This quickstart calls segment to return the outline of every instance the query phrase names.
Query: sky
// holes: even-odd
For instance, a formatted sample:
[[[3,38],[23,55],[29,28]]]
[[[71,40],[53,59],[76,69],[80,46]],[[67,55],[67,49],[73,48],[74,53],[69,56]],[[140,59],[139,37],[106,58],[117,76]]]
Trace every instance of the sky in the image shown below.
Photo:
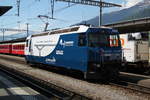
[[[47,21],[49,24],[48,29],[63,28],[79,22],[87,20],[99,15],[99,8],[97,7],[84,5],[74,4],[74,5],[62,2],[55,2],[54,13],[54,18],[56,18],[56,20],[48,19],[42,19],[42,20],[37,17],[39,15],[44,15],[51,16],[51,0],[20,0],[20,16],[16,16],[17,12],[17,8],[16,1],[18,0],[0,0],[0,6],[13,6],[13,8],[4,15],[0,17],[0,28],[9,28],[22,29],[26,29],[26,23],[29,23],[29,30],[39,31],[43,31],[44,30],[45,24]],[[113,11],[117,11],[118,9],[122,9],[130,7],[141,1],[142,0],[104,0],[102,1],[114,3],[122,5],[122,7],[120,8],[116,7],[110,8],[105,8],[103,9],[103,13],[108,13]],[[6,36],[7,35],[15,34],[17,32],[7,32]],[[2,34],[0,31],[0,35],[2,35]]]

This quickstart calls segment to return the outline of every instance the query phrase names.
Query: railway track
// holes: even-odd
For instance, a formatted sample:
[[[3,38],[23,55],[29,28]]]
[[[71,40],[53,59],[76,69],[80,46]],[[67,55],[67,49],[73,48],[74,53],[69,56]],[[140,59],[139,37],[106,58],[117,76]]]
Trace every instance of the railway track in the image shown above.
[[[59,100],[90,100],[90,98],[85,97],[81,95],[65,89],[61,87],[54,85],[56,84],[51,84],[42,80],[40,80],[34,77],[24,73],[23,75],[23,73],[13,69],[7,67],[7,69],[5,66],[1,65],[0,70],[12,77],[22,82],[27,85],[36,90],[42,94],[48,97],[53,100],[56,100],[54,99]]]
[[[110,85],[103,86],[99,84],[84,82],[82,82],[86,84],[82,86],[82,90],[78,90],[82,92],[72,92],[75,90],[71,90],[73,89],[77,86],[71,85],[75,87],[71,87],[72,89],[69,90],[69,89],[63,87],[63,88],[56,84],[50,84],[52,83],[48,80],[49,81],[42,81],[44,80],[44,76],[43,79],[41,78],[42,76],[38,78],[37,78],[35,73],[35,77],[30,74],[26,73],[27,72],[31,73],[30,72],[31,68],[32,70],[36,70],[37,69],[42,71],[42,69],[34,68],[30,67],[18,68],[17,67],[15,68],[7,67],[3,65],[1,66],[2,70],[14,77],[19,79],[20,80],[25,82],[30,85],[36,89],[43,92],[40,92],[48,96],[51,96],[58,99],[64,100],[72,100],[70,99],[78,100],[83,99],[81,100],[94,99],[98,100],[101,98],[105,98],[102,96],[106,94],[104,91],[104,93],[100,92],[101,93],[96,94],[93,93],[96,93],[95,90],[93,92],[93,88],[100,91],[102,91],[98,89],[101,89],[105,91],[105,89],[106,88],[107,91],[107,87],[112,87],[116,89],[118,91],[123,88],[125,91],[131,90],[132,91],[136,91],[132,93],[137,94],[142,93],[144,93],[140,95],[143,96],[143,94],[149,95],[150,97],[150,89],[146,87],[141,86],[131,83],[128,82],[128,83],[124,81],[120,82],[114,82],[110,83]],[[83,90],[89,92],[90,94],[85,94],[81,91]],[[15,60],[11,60],[12,59],[14,59],[14,57],[10,58],[7,60],[15,62]],[[95,97],[91,97],[91,95],[97,96],[99,94],[99,95],[100,98]],[[91,86],[86,89],[83,87],[87,85]],[[113,88],[111,94],[112,93],[116,94],[115,93]],[[82,81],[77,81],[76,84],[81,84],[77,82],[81,82]],[[148,99],[143,99],[145,100],[149,100],[150,98],[149,96]],[[18,63],[21,65],[23,65],[23,63]],[[106,99],[102,99],[104,100],[108,100],[108,98]],[[74,98],[78,98],[79,99],[74,99]],[[111,99],[114,100],[118,100],[116,99]],[[128,94],[131,95],[128,98],[133,95]],[[138,92],[138,93],[135,92],[139,91]],[[108,97],[110,96],[105,96]],[[137,100],[139,99],[134,99]],[[16,58],[18,59],[20,58]],[[24,66],[26,66],[25,64]],[[104,88],[102,87],[106,87]],[[118,93],[120,93],[119,91]],[[93,94],[91,94],[92,92]],[[123,94],[122,96],[124,96]],[[112,98],[114,98],[113,96]],[[122,100],[124,100],[123,98]],[[45,74],[46,76],[46,73]],[[118,88],[120,89],[117,89]],[[90,89],[92,90],[89,90]]]
[[[150,95],[150,88],[148,87],[142,86],[134,83],[123,81],[119,81],[117,82],[110,82],[109,84],[116,86],[118,86],[126,89],[135,90],[143,93],[146,94]]]
[[[143,93],[148,94],[150,95],[150,76],[148,76],[137,74],[130,73],[124,72],[120,72],[120,75],[118,80],[117,81],[113,81],[109,83],[112,85],[117,86],[129,89],[138,91]]]

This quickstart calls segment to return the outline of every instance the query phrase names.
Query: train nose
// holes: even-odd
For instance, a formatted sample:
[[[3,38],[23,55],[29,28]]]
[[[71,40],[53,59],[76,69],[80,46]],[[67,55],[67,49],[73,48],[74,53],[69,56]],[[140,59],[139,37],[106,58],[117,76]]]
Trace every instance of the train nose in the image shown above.
[[[104,55],[104,59],[108,61],[112,61],[116,60],[117,61],[121,59],[121,55],[119,54],[114,53],[110,54],[106,53]]]

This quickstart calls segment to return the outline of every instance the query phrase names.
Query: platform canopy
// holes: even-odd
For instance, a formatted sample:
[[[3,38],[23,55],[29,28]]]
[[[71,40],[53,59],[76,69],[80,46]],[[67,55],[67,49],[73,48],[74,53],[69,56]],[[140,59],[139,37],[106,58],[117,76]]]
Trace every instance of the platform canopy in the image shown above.
[[[146,17],[148,18],[143,18],[139,19],[131,20],[121,22],[109,24],[103,25],[107,27],[111,27],[117,29],[119,29],[117,30],[121,33],[128,33],[137,32],[150,31],[150,17]]]
[[[11,6],[0,6],[0,16],[1,16],[11,9],[13,7]]]

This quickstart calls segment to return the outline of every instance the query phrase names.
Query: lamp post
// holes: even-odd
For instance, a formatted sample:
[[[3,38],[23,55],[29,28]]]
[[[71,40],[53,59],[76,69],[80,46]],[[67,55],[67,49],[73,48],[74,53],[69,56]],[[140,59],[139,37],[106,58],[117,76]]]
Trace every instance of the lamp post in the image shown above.
[[[4,42],[4,38],[5,30],[2,30],[3,36],[3,40]]]
[[[100,9],[99,22],[99,26],[103,25],[102,24],[102,0],[100,0]]]

